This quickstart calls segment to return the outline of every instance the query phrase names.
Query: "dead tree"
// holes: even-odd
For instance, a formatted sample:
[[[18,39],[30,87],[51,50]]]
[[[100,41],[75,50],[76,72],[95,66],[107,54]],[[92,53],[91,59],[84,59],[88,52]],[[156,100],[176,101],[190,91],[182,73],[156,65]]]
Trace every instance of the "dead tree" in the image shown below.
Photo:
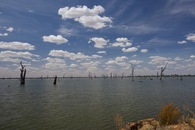
[[[168,61],[164,67],[161,67],[160,78],[161,81],[164,74],[163,72],[164,72],[167,66],[168,63]]]
[[[96,80],[97,77],[95,73],[94,72],[94,77]]]
[[[89,79],[93,79],[93,77],[91,73],[89,71],[88,75]]]
[[[55,75],[53,84],[56,85],[57,79],[57,75],[56,77]]]
[[[121,79],[125,78],[124,77],[124,71],[121,75]]]
[[[110,79],[112,79],[113,75],[111,71],[110,75]]]
[[[132,81],[134,81],[134,73],[135,65],[131,63],[131,71],[132,75],[131,73]]]
[[[26,66],[22,64],[22,60],[20,63],[21,67],[20,72],[21,70],[20,77],[20,83],[21,85],[25,84],[26,71],[25,67]]]

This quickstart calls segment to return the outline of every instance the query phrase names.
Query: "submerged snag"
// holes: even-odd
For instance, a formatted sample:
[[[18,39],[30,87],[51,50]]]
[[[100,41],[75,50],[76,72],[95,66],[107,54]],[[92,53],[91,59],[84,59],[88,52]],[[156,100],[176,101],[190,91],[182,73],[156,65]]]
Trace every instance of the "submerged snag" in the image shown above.
[[[159,75],[157,71],[157,80],[159,77]]]
[[[93,79],[92,73],[89,72],[88,75],[89,79]]]
[[[21,85],[25,84],[26,71],[25,67],[26,66],[22,64],[22,60],[20,63],[21,67],[20,72],[21,70],[20,77],[20,83]]]
[[[132,78],[132,81],[134,81],[134,73],[135,65],[131,63],[131,68],[132,76],[131,74]]]
[[[124,71],[121,75],[121,79],[125,78],[124,77]]]
[[[112,71],[110,74],[110,79],[114,78],[113,77]]]
[[[53,84],[56,85],[57,79],[57,75],[56,77],[55,75]]]

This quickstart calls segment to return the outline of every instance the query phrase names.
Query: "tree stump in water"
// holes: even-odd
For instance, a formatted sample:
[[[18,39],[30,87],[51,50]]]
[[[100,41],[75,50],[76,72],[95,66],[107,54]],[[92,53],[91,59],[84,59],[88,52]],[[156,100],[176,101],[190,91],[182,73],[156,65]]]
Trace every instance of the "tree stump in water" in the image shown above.
[[[53,84],[56,85],[57,79],[57,75],[56,77],[55,75]]]
[[[22,64],[22,60],[20,63],[21,67],[20,72],[21,70],[20,77],[20,83],[21,85],[25,84],[26,71],[25,67],[26,66]]]

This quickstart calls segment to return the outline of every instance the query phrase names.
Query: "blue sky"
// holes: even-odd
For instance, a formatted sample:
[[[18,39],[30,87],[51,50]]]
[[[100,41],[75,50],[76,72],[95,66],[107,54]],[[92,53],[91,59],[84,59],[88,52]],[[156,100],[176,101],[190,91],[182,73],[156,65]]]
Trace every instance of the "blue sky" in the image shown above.
[[[135,64],[135,75],[155,75],[168,61],[168,65],[165,74],[195,74],[195,0],[121,0],[111,0],[107,1],[101,0],[54,0],[40,0],[36,1],[20,0],[0,0],[0,77],[19,77],[20,60],[26,65],[28,77],[52,76],[56,75],[61,76],[86,76],[90,73],[97,76],[113,74],[122,75],[131,75],[131,64]]]

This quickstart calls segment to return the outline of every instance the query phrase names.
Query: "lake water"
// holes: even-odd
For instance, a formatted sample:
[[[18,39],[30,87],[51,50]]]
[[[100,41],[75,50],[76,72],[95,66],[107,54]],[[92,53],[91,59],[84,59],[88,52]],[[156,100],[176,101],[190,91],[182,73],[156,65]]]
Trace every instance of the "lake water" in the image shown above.
[[[166,104],[171,102],[178,105],[181,109],[183,105],[189,105],[194,112],[195,110],[195,77],[185,78],[181,81],[176,78],[166,78],[161,81],[156,79],[150,80],[149,78],[145,79],[141,82],[137,78],[133,83],[130,78],[120,79],[68,79],[64,78],[57,82],[57,85],[53,85],[53,79],[28,79],[25,86],[20,86],[19,80],[10,79],[0,80],[0,130],[8,129],[29,130],[29,129],[36,130],[56,129],[57,130],[111,130],[115,129],[114,117],[116,113],[120,113],[123,117],[124,122],[135,121],[141,119],[152,117],[156,117],[159,112],[160,108]]]

